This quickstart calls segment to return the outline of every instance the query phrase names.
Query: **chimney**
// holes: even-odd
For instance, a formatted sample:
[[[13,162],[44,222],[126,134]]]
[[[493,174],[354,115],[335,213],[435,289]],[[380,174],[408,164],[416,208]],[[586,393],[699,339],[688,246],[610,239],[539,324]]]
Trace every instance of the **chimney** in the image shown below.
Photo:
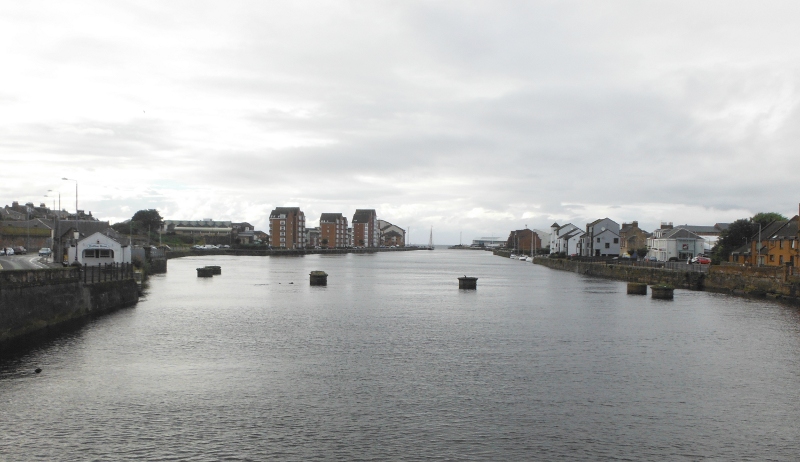
[[[631,223],[632,227],[634,227],[638,228],[638,221],[634,221]]]

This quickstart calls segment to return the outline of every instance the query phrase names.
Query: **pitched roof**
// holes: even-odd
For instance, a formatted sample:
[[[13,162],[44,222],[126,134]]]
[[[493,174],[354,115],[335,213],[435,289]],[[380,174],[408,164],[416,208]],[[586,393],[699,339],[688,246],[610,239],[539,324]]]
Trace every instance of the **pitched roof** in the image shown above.
[[[338,220],[336,219],[340,219],[344,218],[342,214],[343,213],[322,213],[320,217],[320,223],[334,223]]]
[[[281,215],[288,215],[293,213],[298,214],[302,213],[299,207],[277,207],[270,213],[270,218],[275,218]]]
[[[353,218],[352,223],[369,223],[372,219],[376,217],[376,211],[373,209],[357,209],[354,214]]]
[[[695,233],[719,233],[723,229],[717,228],[717,225],[690,225],[687,224],[683,225],[675,226],[675,228],[682,228]]]
[[[684,228],[678,227],[679,228],[674,228],[664,233],[661,238],[664,239],[703,239],[702,237],[691,231]]]

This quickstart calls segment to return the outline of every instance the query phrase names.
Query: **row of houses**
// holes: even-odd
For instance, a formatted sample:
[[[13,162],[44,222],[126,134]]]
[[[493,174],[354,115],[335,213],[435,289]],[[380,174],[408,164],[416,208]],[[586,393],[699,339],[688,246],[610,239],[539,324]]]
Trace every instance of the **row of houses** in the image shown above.
[[[747,265],[760,266],[781,266],[786,265],[797,266],[800,262],[800,230],[798,224],[799,219],[797,215],[788,220],[776,220],[763,227],[740,247],[731,252],[729,262]]]
[[[405,246],[405,230],[384,220],[378,219],[375,209],[356,209],[351,221],[341,213],[322,213],[319,220],[319,227],[307,228],[305,213],[298,207],[278,207],[271,211],[269,218],[269,234],[256,230],[248,222],[238,223],[208,219],[196,221],[174,220],[164,220],[161,232],[168,234],[190,234],[198,236],[214,237],[221,242],[228,241],[239,244],[266,243],[274,248],[296,249],[309,248],[345,248],[358,247],[371,248],[383,246]]]
[[[687,260],[702,254],[708,254],[719,236],[730,225],[726,223],[717,223],[713,225],[681,225],[675,226],[671,223],[662,223],[659,229],[649,232],[640,228],[637,220],[621,225],[607,217],[587,223],[583,229],[571,223],[561,225],[553,222],[549,235],[549,253],[554,254],[562,254],[570,256],[595,257],[623,256],[646,257],[660,261],[679,260]]]

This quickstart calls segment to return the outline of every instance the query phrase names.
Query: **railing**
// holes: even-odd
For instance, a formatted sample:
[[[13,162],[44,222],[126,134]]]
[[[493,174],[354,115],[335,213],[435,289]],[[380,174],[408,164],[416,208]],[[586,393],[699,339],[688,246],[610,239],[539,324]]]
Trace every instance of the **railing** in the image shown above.
[[[108,263],[91,266],[85,265],[81,268],[83,284],[90,284],[111,281],[115,281],[134,278],[134,273],[132,263]]]

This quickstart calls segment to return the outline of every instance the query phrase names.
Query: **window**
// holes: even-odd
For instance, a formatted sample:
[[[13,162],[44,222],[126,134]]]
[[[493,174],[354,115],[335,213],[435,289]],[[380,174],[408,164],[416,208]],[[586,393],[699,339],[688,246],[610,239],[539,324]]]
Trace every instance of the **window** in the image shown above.
[[[772,262],[774,262],[774,255],[770,255],[769,257],[769,261]]]
[[[610,248],[610,243],[605,243],[605,247],[606,249]]]
[[[599,236],[596,240],[597,243],[600,243],[600,239]]]
[[[619,238],[614,238],[613,241],[616,244],[620,243],[619,242]]]
[[[784,244],[783,240],[780,240],[779,243],[779,248],[782,249],[784,248]]]
[[[286,224],[285,220],[281,220],[280,223],[280,225],[284,225]]]
[[[779,257],[779,263],[782,264],[784,263],[784,257],[785,256],[781,255]]]

